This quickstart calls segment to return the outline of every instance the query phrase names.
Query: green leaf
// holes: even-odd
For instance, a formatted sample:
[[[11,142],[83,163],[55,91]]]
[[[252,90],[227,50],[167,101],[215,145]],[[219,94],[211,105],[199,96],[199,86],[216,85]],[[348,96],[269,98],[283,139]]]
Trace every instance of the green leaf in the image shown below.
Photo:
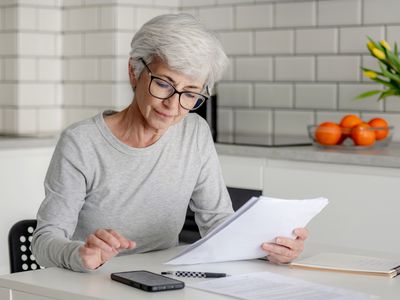
[[[394,74],[386,70],[385,71],[382,67],[382,71],[383,75],[389,79],[390,79],[394,81],[399,84],[400,84],[400,76],[396,74]]]
[[[362,93],[355,98],[355,100],[360,100],[365,98],[368,97],[375,95],[379,93],[383,93],[383,91],[381,90],[373,90],[371,91],[370,91]]]
[[[364,71],[370,71],[374,72],[378,75],[383,76],[383,73],[370,69],[362,67],[360,68]]]
[[[397,58],[399,56],[397,43],[394,43],[394,53],[396,56]]]
[[[381,94],[378,99],[378,101],[383,100],[385,100],[385,98],[396,94],[396,92],[392,90],[388,90],[386,91],[381,93]]]
[[[390,52],[388,52],[387,55],[388,60],[391,64],[392,65],[393,65],[395,70],[396,70],[397,73],[400,73],[400,62],[399,58],[392,53]]]

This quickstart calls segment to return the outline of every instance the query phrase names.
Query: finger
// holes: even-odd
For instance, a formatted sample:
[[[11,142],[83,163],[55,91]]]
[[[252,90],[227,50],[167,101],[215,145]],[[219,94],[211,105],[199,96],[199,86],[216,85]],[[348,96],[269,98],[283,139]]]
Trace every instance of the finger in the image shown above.
[[[262,245],[262,249],[266,251],[269,255],[282,256],[290,257],[291,258],[295,256],[296,255],[294,251],[284,246],[279,245],[275,244],[267,243],[263,243]]]
[[[127,249],[131,249],[135,247],[136,245],[137,244],[133,241],[129,240],[122,235],[116,231],[109,229],[110,230],[106,230],[115,237],[120,243],[120,248]]]
[[[294,251],[299,253],[303,251],[304,249],[304,240],[300,239],[295,239],[295,240],[288,238],[283,237],[279,237],[277,238],[276,239],[276,244],[287,247],[288,248]]]
[[[268,261],[273,263],[278,264],[288,263],[292,261],[293,259],[290,257],[275,255],[268,255]]]
[[[294,230],[294,234],[298,237],[296,238],[304,241],[308,238],[308,230],[305,228],[297,228]]]
[[[121,242],[110,233],[107,230],[103,229],[98,229],[97,231],[96,229],[95,236],[97,237],[107,244],[111,247],[115,249],[121,248],[120,247]]]
[[[87,247],[92,248],[98,248],[106,252],[111,252],[115,251],[115,249],[101,239],[94,235],[95,234],[90,234],[86,240],[86,243]]]

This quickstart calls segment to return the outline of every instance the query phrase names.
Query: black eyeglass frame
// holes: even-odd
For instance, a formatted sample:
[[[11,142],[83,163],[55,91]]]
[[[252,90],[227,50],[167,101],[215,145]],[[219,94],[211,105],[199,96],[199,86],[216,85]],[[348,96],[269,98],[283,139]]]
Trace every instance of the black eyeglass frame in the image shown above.
[[[154,97],[158,99],[165,100],[172,97],[173,95],[178,94],[178,98],[180,106],[184,109],[190,111],[194,111],[201,107],[205,102],[207,100],[211,97],[207,96],[200,93],[185,91],[179,91],[171,84],[167,81],[159,77],[153,75],[150,69],[146,63],[143,58],[138,58],[143,64],[145,66],[149,73],[150,78],[151,78],[148,89],[149,93]],[[169,96],[165,97],[159,97],[154,95],[151,91],[151,86],[153,79],[161,80],[167,84],[172,87],[173,91]],[[186,94],[188,93],[197,95],[200,97],[204,98],[204,99],[197,107],[193,108],[190,109],[183,106],[181,102],[181,96],[182,94]],[[206,88],[207,93],[209,93],[208,90],[208,85]]]

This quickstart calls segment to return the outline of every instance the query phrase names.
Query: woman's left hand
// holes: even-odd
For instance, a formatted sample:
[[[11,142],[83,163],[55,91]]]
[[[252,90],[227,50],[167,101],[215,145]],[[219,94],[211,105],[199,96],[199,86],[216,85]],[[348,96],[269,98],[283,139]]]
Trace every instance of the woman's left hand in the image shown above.
[[[294,260],[300,255],[304,248],[304,242],[308,236],[308,230],[304,228],[298,228],[294,230],[294,234],[296,235],[296,239],[292,239],[283,237],[277,237],[274,243],[263,243],[261,246],[263,250],[267,252],[268,261],[279,264],[284,263],[288,263]]]

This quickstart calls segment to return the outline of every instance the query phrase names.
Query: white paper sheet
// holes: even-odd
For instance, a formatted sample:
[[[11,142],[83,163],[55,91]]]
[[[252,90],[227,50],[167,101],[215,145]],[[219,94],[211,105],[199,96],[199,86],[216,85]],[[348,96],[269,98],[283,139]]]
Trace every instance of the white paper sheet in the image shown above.
[[[287,200],[265,197],[253,197],[227,220],[218,226],[206,236],[195,243],[187,247],[179,254],[166,263],[174,265],[179,264],[191,264],[217,262],[261,258],[267,254],[261,249],[262,242],[273,242],[277,236],[281,236],[293,238],[293,230],[299,227],[303,227],[328,204],[327,198],[319,198],[303,200]]]
[[[252,300],[284,300],[288,299],[295,300],[308,300],[312,299],[337,300],[353,300],[376,299],[376,296],[366,294],[345,289],[335,288],[319,284],[316,284],[268,272],[253,273],[238,275],[195,283],[190,283],[186,285],[189,287],[230,296],[241,299]]]

